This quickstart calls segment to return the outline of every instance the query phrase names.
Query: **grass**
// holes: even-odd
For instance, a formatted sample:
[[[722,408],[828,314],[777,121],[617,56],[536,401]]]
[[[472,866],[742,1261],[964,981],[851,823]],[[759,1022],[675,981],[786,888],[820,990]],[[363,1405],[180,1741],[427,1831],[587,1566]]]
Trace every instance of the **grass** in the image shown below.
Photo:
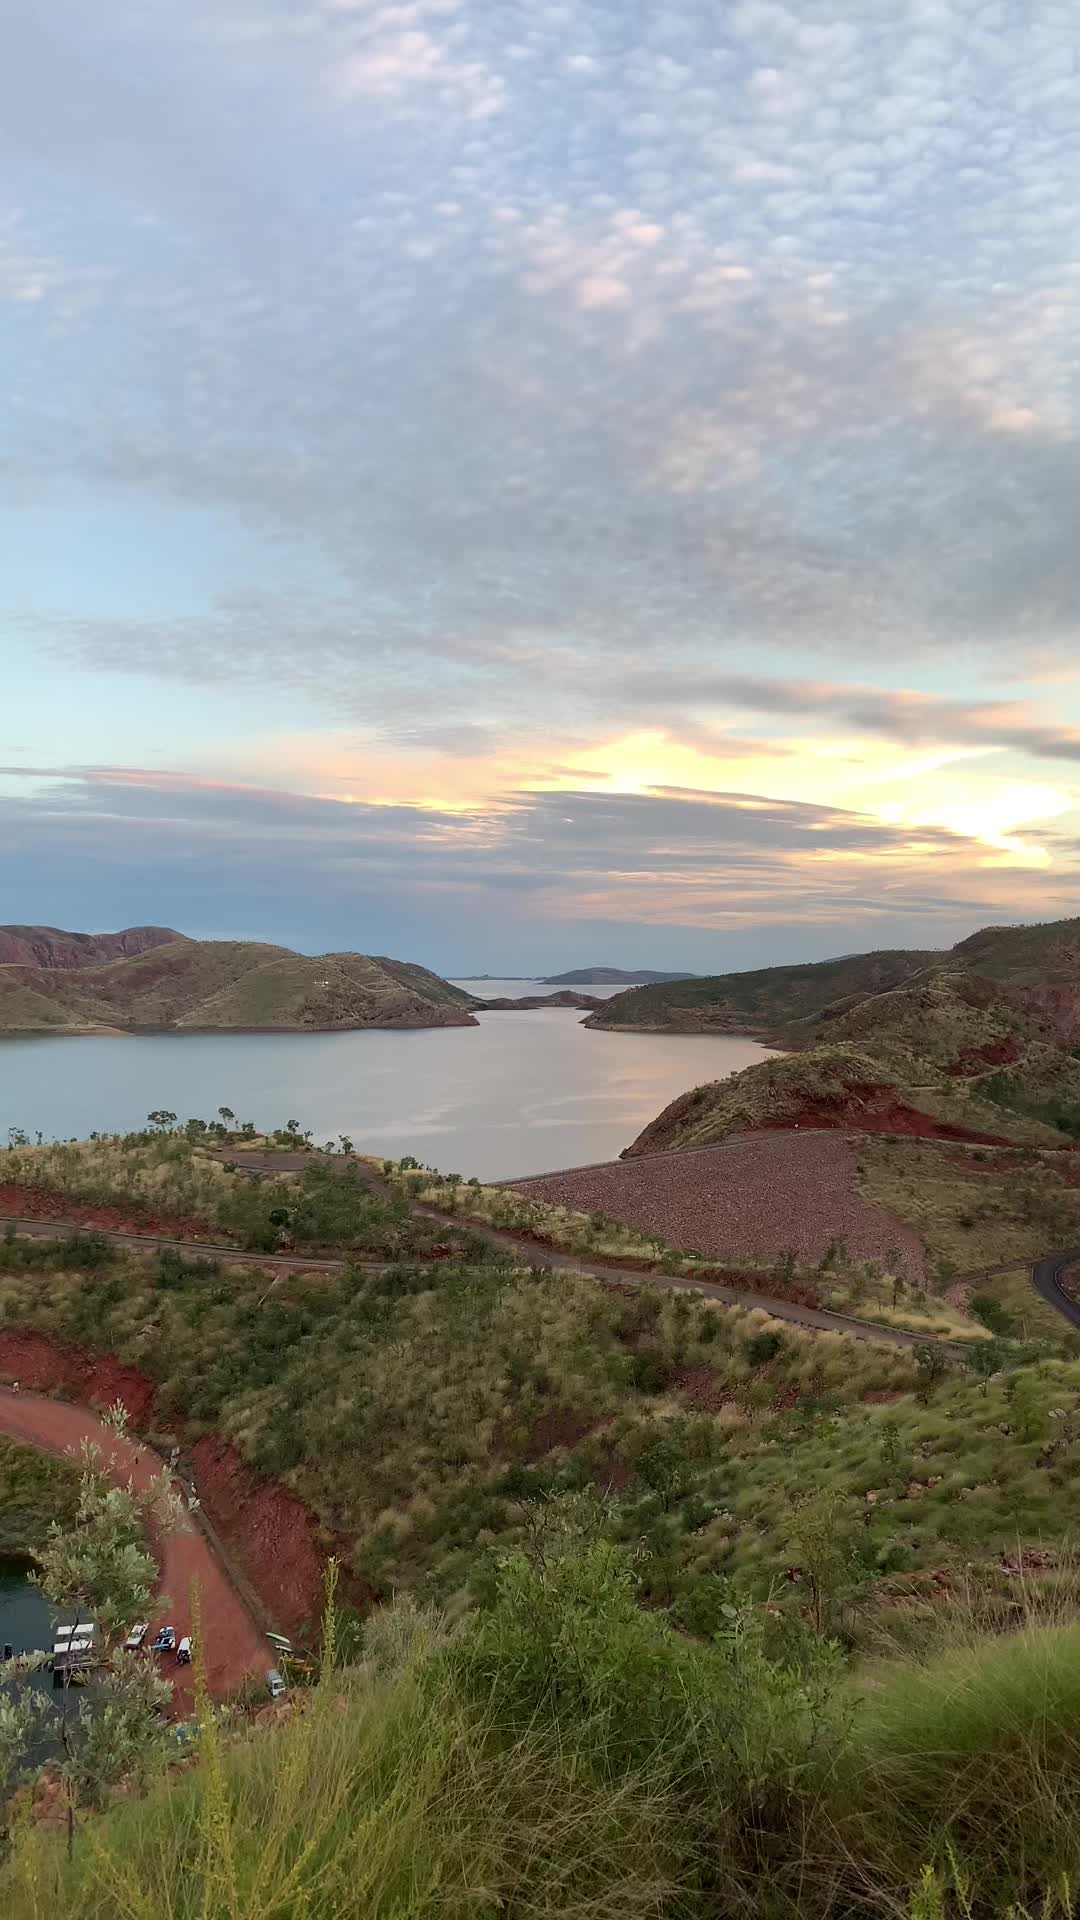
[[[14,1148],[0,1156],[0,1179],[65,1195],[89,1205],[125,1209],[135,1220],[195,1222],[253,1252],[291,1247],[310,1253],[325,1250],[391,1259],[426,1253],[439,1244],[482,1259],[484,1251],[450,1229],[435,1228],[414,1216],[405,1198],[372,1190],[351,1162],[313,1155],[300,1172],[255,1180],[222,1163],[191,1130],[203,1124],[189,1121],[189,1132],[157,1132],[101,1137],[87,1141]],[[230,1144],[240,1152],[254,1142],[234,1138]]]
[[[767,1609],[732,1605],[711,1645],[692,1645],[641,1605],[632,1561],[608,1547],[577,1541],[504,1561],[481,1608],[458,1623],[401,1602],[368,1625],[359,1666],[342,1671],[327,1660],[305,1711],[258,1731],[229,1732],[201,1704],[201,1737],[192,1767],[86,1825],[71,1857],[55,1832],[23,1823],[0,1875],[0,1903],[10,1920],[346,1920],[477,1920],[504,1914],[540,1920],[901,1920],[1070,1920],[1080,1863],[1080,1627],[1026,1622],[993,1639],[958,1619],[934,1648],[847,1670],[834,1644],[781,1636]]]
[[[931,1264],[967,1274],[1013,1260],[1032,1260],[1080,1240],[1080,1189],[1068,1185],[1057,1157],[967,1146],[957,1143],[863,1137],[857,1143],[860,1184],[864,1197],[913,1226],[927,1248]]]
[[[830,1788],[835,1834],[848,1858],[849,1883],[905,1886],[922,1877],[941,1891],[944,1912],[1009,1913],[1029,1907],[1066,1917],[1076,1910],[1067,1888],[1080,1886],[1080,1623],[1025,1627],[999,1638],[962,1632],[929,1659],[883,1662],[862,1679],[854,1735]]]
[[[78,1474],[72,1465],[0,1436],[0,1558],[25,1555],[45,1534],[51,1520],[63,1522],[73,1517],[78,1493]]]

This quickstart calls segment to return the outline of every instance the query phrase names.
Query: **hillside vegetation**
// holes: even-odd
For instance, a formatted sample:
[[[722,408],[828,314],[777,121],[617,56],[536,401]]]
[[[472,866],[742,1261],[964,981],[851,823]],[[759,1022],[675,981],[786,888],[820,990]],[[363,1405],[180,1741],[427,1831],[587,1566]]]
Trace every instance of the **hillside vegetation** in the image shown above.
[[[940,975],[974,1007],[994,1005],[991,1019],[1018,1022],[1021,1031],[1069,1048],[1080,1041],[1080,918],[1034,926],[983,929],[947,952],[897,950],[847,956],[841,959],[643,987],[612,998],[585,1023],[591,1027],[679,1032],[728,1032],[749,1034],[785,1046],[813,1045],[820,1036],[815,1023],[831,1023],[872,998],[918,982],[934,982]]]
[[[458,1623],[401,1602],[369,1625],[356,1666],[338,1666],[331,1633],[307,1711],[252,1733],[222,1731],[203,1703],[195,1767],[113,1807],[69,1856],[54,1833],[23,1827],[0,1887],[10,1920],[300,1920],[473,1920],[502,1914],[544,1920],[857,1920],[909,1915],[915,1920],[1070,1920],[1080,1861],[1080,1650],[1076,1627],[1029,1617],[999,1641],[955,1626],[922,1658],[897,1657],[849,1678],[836,1646],[810,1640],[793,1659],[755,1609],[731,1604],[720,1633],[694,1645],[641,1606],[632,1564],[606,1545],[549,1546],[505,1560],[480,1608]]]
[[[840,1125],[856,1130],[957,1137],[1048,1147],[1080,1138],[1080,1054],[1067,1044],[1069,995],[1080,997],[1080,948],[1070,931],[1078,922],[1055,929],[1026,929],[1016,936],[978,936],[970,952],[994,961],[995,979],[965,970],[959,948],[946,964],[920,969],[898,985],[883,985],[883,965],[906,956],[865,956],[864,961],[745,977],[764,984],[753,992],[787,1008],[781,1022],[792,1053],[682,1094],[641,1133],[628,1151],[632,1154],[705,1145],[753,1128]],[[1023,972],[1042,938],[1076,982],[1036,989]],[[876,984],[808,1009],[807,1000],[852,983],[854,969],[865,965]],[[618,998],[589,1022],[607,1020]],[[676,1031],[682,1009],[671,1009]]]
[[[309,958],[281,947],[249,942],[176,940],[100,965],[0,966],[0,1032],[106,1032],[149,1030],[344,1030],[369,1027],[409,1028],[474,1024],[471,997],[418,965],[346,952]]]
[[[416,1208],[432,1196],[483,1216],[499,1198],[403,1163],[381,1190],[372,1170],[314,1154],[301,1173],[260,1180],[210,1157],[202,1122],[186,1129],[3,1154],[15,1184],[163,1214],[191,1204],[218,1223],[243,1216],[361,1257],[338,1270],[269,1272],[252,1259],[121,1250],[93,1232],[49,1240],[0,1237],[0,1366],[58,1341],[66,1354],[114,1356],[141,1392],[139,1427],[160,1450],[231,1447],[261,1483],[285,1482],[342,1560],[341,1591],[362,1616],[335,1620],[318,1685],[303,1706],[219,1717],[203,1700],[194,1761],[84,1823],[71,1854],[55,1831],[17,1822],[0,1875],[0,1911],[16,1920],[356,1920],[495,1920],[888,1920],[1073,1920],[1080,1863],[1080,1575],[1066,1538],[1080,1467],[1080,1357],[1064,1319],[1030,1316],[1017,1287],[970,1301],[984,1328],[968,1355],[929,1345],[903,1351],[803,1329],[635,1279],[610,1287],[571,1272],[540,1272]],[[876,1152],[953,1152],[947,1142],[873,1143]],[[259,1572],[272,1611],[278,1556],[274,1534]],[[224,1531],[211,1476],[199,1469],[203,1507]],[[820,1264],[823,1285],[847,1272],[839,1245]],[[864,1273],[863,1301],[885,1276]]]

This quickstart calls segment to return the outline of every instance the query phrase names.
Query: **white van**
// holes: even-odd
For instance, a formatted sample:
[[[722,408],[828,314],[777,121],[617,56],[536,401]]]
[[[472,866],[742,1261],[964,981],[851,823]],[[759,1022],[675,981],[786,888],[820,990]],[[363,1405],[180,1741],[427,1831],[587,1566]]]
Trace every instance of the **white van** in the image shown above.
[[[287,1689],[283,1677],[276,1668],[268,1670],[267,1677],[267,1689],[271,1698],[275,1699],[283,1695]]]

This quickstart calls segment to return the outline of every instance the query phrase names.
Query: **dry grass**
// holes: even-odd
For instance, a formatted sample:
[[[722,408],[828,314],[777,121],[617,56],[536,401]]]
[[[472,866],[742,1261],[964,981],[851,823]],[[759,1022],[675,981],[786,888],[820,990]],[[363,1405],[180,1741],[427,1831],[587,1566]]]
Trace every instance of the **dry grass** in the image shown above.
[[[943,1142],[865,1137],[857,1145],[861,1190],[869,1201],[889,1211],[916,1230],[926,1247],[932,1264],[946,1262],[954,1274],[971,1272],[1015,1260],[1032,1260],[1080,1240],[1080,1190],[1070,1187],[1047,1157]]]

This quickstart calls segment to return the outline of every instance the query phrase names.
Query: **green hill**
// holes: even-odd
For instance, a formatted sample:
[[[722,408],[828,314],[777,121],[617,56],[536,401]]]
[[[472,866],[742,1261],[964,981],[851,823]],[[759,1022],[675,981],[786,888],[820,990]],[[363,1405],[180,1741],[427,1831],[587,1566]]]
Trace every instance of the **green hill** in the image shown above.
[[[884,951],[824,962],[801,964],[636,988],[612,998],[583,1024],[591,1028],[704,1033],[735,1033],[775,1040],[791,1022],[805,1020],[827,1008],[852,1003],[872,993],[893,989],[942,961],[937,952]]]
[[[279,1624],[300,1635],[299,1607],[319,1610],[319,1573],[300,1590],[299,1523],[341,1560],[340,1609],[313,1687],[271,1707],[255,1680],[251,1698],[200,1706],[197,1736],[140,1769],[103,1738],[71,1835],[16,1802],[0,1854],[0,1909],[8,1920],[355,1920],[486,1920],[499,1914],[550,1920],[1073,1920],[1080,1869],[1080,1577],[1064,1536],[1080,1471],[1080,1362],[1064,1319],[1027,1326],[1028,1283],[972,1352],[898,1350],[774,1321],[629,1274],[619,1287],[519,1265],[511,1251],[471,1241],[464,1217],[434,1222],[373,1167],[313,1153],[303,1172],[254,1181],[188,1129],[4,1154],[9,1178],[129,1204],[141,1192],[158,1217],[195,1205],[219,1232],[288,1218],[297,1244],[347,1251],[355,1264],[269,1276],[256,1257],[123,1249],[92,1233],[56,1241],[0,1236],[1,1371],[39,1389],[93,1379],[103,1403],[139,1387],[137,1428],[160,1450],[191,1450],[204,1512]],[[0,1505],[16,1474],[32,1497],[11,1504],[31,1530],[48,1489],[18,1452],[0,1448]],[[836,1046],[833,1083],[851,1088],[875,1063]],[[214,1613],[207,1605],[195,1658],[213,1661]],[[770,1064],[776,1075],[805,1073],[810,1054]],[[12,1661],[0,1678],[0,1708],[20,1679]],[[974,1180],[1000,1156],[975,1155]],[[35,1811],[63,1806],[46,1788]]]
[[[983,929],[948,951],[886,950],[803,965],[785,966],[641,987],[613,997],[584,1023],[590,1027],[664,1032],[739,1033],[785,1045],[813,1044],[809,1026],[818,1017],[832,1022],[880,994],[942,975],[975,1008],[997,1002],[996,1015],[1004,1017],[1006,1008],[1026,1019],[1030,1031],[1066,1047],[1080,1044],[1080,918],[1031,926]]]
[[[195,941],[180,937],[170,943],[99,966],[74,969],[0,967],[0,1033],[166,1030],[345,1030],[369,1027],[411,1028],[474,1024],[471,997],[423,968],[409,963],[349,953],[308,957],[282,947],[250,942]]]

